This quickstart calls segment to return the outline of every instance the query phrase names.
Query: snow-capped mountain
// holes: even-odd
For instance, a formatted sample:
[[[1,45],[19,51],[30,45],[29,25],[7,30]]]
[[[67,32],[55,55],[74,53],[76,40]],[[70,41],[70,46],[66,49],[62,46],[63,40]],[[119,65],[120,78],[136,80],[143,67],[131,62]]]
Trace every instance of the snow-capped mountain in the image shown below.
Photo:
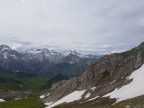
[[[38,54],[42,52],[42,49],[37,49],[33,48],[35,49],[29,49],[24,52],[27,53],[31,53]]]
[[[35,54],[39,54],[44,53],[48,55],[62,56],[65,57],[71,55],[75,55],[82,58],[94,58],[98,57],[98,56],[90,54],[87,55],[79,53],[78,51],[74,50],[69,50],[61,52],[58,52],[54,50],[48,50],[47,48],[41,49],[37,49],[33,48],[35,49],[29,49],[23,52],[26,52],[24,53]]]
[[[65,51],[61,53],[65,56],[71,55],[69,54],[78,55],[76,56],[83,55],[79,53],[75,50],[71,51],[73,50],[67,50],[69,51]]]
[[[0,52],[4,52],[2,53],[6,52],[10,52],[8,51],[13,50],[11,48],[6,45],[0,45]]]
[[[65,55],[64,52],[58,52],[54,50],[48,50],[47,48],[39,49],[31,49],[24,51],[20,52],[15,50],[13,50],[9,47],[5,45],[0,45],[0,68],[4,68],[4,69],[16,72],[45,72],[46,74],[53,73],[51,74],[56,74],[57,71],[58,72],[65,72],[61,70],[62,68],[57,64],[62,64],[73,65],[77,63],[80,64],[82,64],[82,60],[84,62],[83,66],[82,66],[84,70],[84,67],[97,59],[97,56],[94,57],[96,58],[87,57],[83,56],[82,58],[80,54],[75,51],[70,51],[69,54]],[[65,68],[64,67],[66,73],[66,66]],[[71,66],[68,67],[71,68]],[[58,68],[59,70],[56,69]],[[55,70],[56,72],[54,72]],[[80,74],[79,72],[78,74]]]
[[[65,56],[73,55],[77,55],[78,57],[85,58],[96,58],[100,56],[90,54],[86,55],[87,54],[82,54],[78,52],[75,50],[69,50],[67,51],[63,51],[61,54]]]

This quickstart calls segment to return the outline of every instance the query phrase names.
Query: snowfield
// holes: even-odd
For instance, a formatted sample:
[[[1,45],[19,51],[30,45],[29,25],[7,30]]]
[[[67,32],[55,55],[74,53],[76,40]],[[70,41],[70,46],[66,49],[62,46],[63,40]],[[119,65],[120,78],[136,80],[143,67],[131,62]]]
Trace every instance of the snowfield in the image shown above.
[[[143,95],[144,95],[144,65],[143,63],[142,67],[141,67],[133,72],[128,79],[132,79],[134,80],[130,83],[118,89],[116,89],[112,92],[102,97],[107,97],[109,96],[111,98],[115,98],[117,99],[116,103],[120,102],[121,101],[136,97]]]
[[[46,107],[47,108],[51,108],[60,104],[65,103],[74,102],[72,101],[80,100],[82,96],[86,90],[81,90],[83,91],[75,91],[66,96],[52,104]],[[45,104],[47,104],[46,102]]]

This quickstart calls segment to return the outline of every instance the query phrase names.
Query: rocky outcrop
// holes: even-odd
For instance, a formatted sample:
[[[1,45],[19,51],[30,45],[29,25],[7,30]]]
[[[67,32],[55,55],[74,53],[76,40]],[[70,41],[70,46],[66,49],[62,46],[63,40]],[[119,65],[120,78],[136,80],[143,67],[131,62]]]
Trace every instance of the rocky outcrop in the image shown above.
[[[60,82],[54,85],[53,86],[51,89],[51,95],[43,100],[46,101],[53,101],[57,100],[70,93],[76,90],[85,90],[90,91],[92,95],[91,96],[90,98],[97,96],[102,96],[112,91],[116,88],[118,88],[126,84],[131,82],[131,80],[127,80],[127,78],[132,72],[140,67],[141,67],[144,62],[144,41],[142,44],[135,48],[129,51],[121,53],[117,53],[109,55],[106,55],[101,58],[94,64],[93,64],[90,66],[88,68],[80,77],[76,77],[69,80]],[[92,86],[97,88],[93,91],[91,91]]]

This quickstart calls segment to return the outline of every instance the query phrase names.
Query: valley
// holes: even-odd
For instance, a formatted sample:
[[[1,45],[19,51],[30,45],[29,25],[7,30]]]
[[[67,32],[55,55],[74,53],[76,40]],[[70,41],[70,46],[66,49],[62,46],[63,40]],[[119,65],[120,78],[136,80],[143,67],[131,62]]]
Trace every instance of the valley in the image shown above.
[[[7,106],[4,108],[8,108],[9,105],[13,104],[18,106],[17,103],[27,103],[28,101],[32,101],[40,103],[38,106],[33,106],[36,108],[43,108],[41,107],[50,108],[74,108],[72,107],[79,108],[123,108],[128,107],[128,108],[140,106],[141,107],[144,105],[142,101],[143,101],[144,90],[143,89],[143,79],[144,75],[143,73],[143,69],[144,57],[143,59],[144,51],[144,43],[142,43],[138,46],[128,51],[120,53],[116,53],[102,56],[98,58],[82,58],[75,55],[70,55],[72,56],[67,55],[63,62],[59,63],[59,62],[53,67],[48,66],[50,70],[54,69],[56,73],[54,71],[50,71],[53,72],[47,75],[48,71],[41,72],[39,75],[40,72],[14,72],[4,69],[4,68],[0,70],[0,99],[5,101],[0,103],[1,106]],[[79,60],[72,63],[67,62],[75,59],[75,56]],[[30,103],[29,107],[32,105]]]
[[[144,108],[144,10],[144,0],[0,0],[0,108]]]

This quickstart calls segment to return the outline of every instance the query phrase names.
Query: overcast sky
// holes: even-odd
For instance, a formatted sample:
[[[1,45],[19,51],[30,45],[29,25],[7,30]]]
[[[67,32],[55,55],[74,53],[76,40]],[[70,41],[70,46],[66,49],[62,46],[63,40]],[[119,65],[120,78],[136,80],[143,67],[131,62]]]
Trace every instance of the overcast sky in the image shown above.
[[[71,49],[75,49],[81,51],[86,51],[90,53],[92,52],[99,53],[103,53],[119,51],[123,51],[131,48],[141,43],[144,39],[144,0],[0,0],[0,44],[6,44],[10,46],[15,49],[27,48],[34,47],[46,47],[50,49],[62,50]]]

